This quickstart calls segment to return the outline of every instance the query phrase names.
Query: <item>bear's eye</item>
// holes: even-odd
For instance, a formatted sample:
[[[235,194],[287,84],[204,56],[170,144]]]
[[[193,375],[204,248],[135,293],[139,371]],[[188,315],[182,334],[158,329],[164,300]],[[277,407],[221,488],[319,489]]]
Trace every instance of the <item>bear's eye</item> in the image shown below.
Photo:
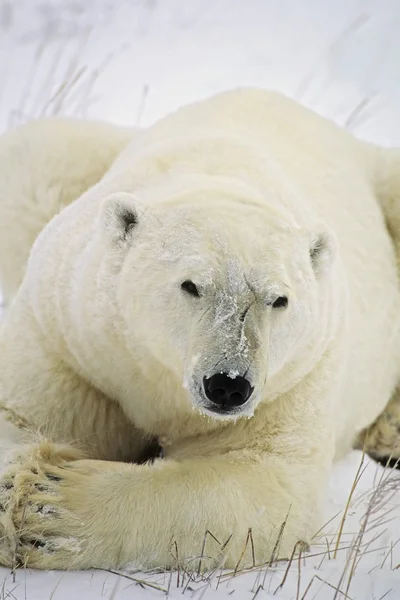
[[[189,280],[185,280],[181,285],[181,289],[192,296],[199,297],[200,295],[199,291],[196,285],[191,281]]]
[[[278,297],[272,304],[272,307],[275,308],[286,308],[288,305],[288,298],[285,296],[280,296],[282,297]]]

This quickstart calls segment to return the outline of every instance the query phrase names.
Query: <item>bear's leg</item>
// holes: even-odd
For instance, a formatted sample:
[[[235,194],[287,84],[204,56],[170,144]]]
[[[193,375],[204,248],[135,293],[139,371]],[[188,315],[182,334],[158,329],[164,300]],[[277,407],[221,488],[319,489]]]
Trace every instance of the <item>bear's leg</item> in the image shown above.
[[[388,404],[385,409],[372,425],[368,428],[362,431],[355,445],[356,448],[362,449],[373,458],[384,464],[389,461],[389,464],[397,466],[397,461],[400,457],[400,390],[398,390]]]
[[[117,156],[132,138],[133,131],[106,124],[75,119],[50,118],[33,122],[6,133],[0,137],[0,284],[5,305],[9,304],[21,283],[32,244],[45,225],[63,208],[100,180]]]
[[[224,456],[180,460],[158,459],[153,466],[85,460],[56,460],[51,465],[48,460],[43,468],[35,455],[19,467],[12,481],[14,502],[8,508],[5,517],[12,521],[18,533],[18,562],[35,568],[119,568],[131,564],[136,568],[173,567],[183,563],[189,570],[214,567],[221,562],[230,567],[264,563],[274,557],[289,558],[296,544],[305,545],[319,529],[321,502],[327,480],[327,471],[322,471],[319,464],[282,456],[239,451]]]
[[[232,429],[212,434],[179,442],[152,465],[137,465],[111,461],[71,459],[56,454],[55,460],[48,460],[40,449],[24,457],[5,478],[8,482],[12,476],[12,501],[6,505],[5,519],[12,523],[17,533],[18,562],[34,568],[117,568],[130,565],[136,568],[173,567],[183,563],[188,570],[209,568],[221,564],[231,568],[263,563],[274,557],[288,558],[295,549],[310,541],[321,525],[321,510],[333,455],[333,443],[329,420],[329,400],[324,396],[321,402],[322,383],[313,385],[267,407],[264,430],[257,419],[238,421],[232,434]],[[307,389],[318,398],[308,398]]]

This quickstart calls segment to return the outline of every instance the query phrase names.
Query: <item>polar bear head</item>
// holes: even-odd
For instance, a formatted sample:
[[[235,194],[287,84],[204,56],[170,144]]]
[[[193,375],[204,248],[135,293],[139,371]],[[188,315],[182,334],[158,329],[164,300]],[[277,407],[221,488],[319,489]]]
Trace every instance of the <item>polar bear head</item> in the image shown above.
[[[167,190],[165,185],[140,192],[140,201],[129,193],[117,193],[107,198],[102,211],[103,223],[117,274],[116,297],[131,352],[147,364],[150,359],[178,378],[187,392],[187,400],[203,413],[221,419],[252,415],[257,404],[268,395],[269,381],[287,365],[294,361],[321,329],[321,312],[334,252],[332,236],[322,228],[301,228],[287,209],[269,204],[245,184],[207,183],[202,179],[200,183],[191,183],[178,192]]]

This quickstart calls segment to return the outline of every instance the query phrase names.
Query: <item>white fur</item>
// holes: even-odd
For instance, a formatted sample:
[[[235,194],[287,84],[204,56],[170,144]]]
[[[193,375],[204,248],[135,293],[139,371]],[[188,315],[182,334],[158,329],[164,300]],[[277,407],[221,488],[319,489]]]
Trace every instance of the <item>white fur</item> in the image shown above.
[[[69,204],[100,179],[118,154],[132,137],[132,131],[99,122],[90,122],[73,119],[49,118],[34,122],[2,135],[0,146],[1,181],[0,186],[0,283],[6,304],[10,302],[22,281],[31,246],[38,235],[48,221],[63,208]]]
[[[16,556],[34,567],[118,567],[134,562],[146,567],[171,566],[186,560],[188,568],[211,566],[216,561],[231,567],[252,562],[251,544],[244,544],[251,527],[256,563],[270,559],[284,522],[277,554],[288,557],[297,542],[309,542],[321,523],[321,507],[332,460],[350,449],[360,432],[383,411],[400,379],[400,301],[395,253],[384,222],[386,152],[363,144],[335,126],[280,95],[258,90],[237,90],[185,108],[136,135],[102,179],[51,221],[35,242],[25,278],[0,333],[0,401],[8,429],[1,429],[3,444],[12,443],[11,427],[33,431],[50,442],[19,442],[18,454],[2,472],[11,485],[4,486],[3,548],[0,541],[0,562],[11,565]],[[255,390],[249,401],[230,415],[215,415],[202,387],[203,378],[223,370],[233,378],[246,373]],[[46,167],[39,173],[32,153],[27,172],[13,163],[13,181],[23,184],[31,176],[42,190],[37,205],[25,195],[29,214],[55,214]],[[7,187],[9,216],[0,218],[2,231],[22,210],[16,182]],[[152,464],[134,465],[154,437],[163,445],[165,457]],[[87,189],[85,148],[78,143],[67,157]],[[41,124],[12,134],[37,145]],[[11,237],[0,248],[0,270],[18,243]],[[184,280],[193,280],[202,295],[192,297],[179,288]],[[288,309],[272,309],[272,301],[283,294],[289,298]],[[54,166],[53,179],[69,189],[68,177]],[[90,163],[99,180],[103,171],[93,153]],[[0,164],[8,160],[7,142],[0,142]],[[198,559],[207,529],[218,541],[208,535],[204,559]]]

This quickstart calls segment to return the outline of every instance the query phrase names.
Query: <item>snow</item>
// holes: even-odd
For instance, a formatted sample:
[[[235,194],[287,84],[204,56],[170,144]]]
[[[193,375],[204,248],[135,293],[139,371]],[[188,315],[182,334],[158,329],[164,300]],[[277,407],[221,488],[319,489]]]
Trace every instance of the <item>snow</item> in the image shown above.
[[[178,106],[221,90],[240,85],[256,85],[278,89],[353,130],[359,136],[388,145],[400,144],[400,120],[399,116],[400,4],[397,0],[173,0],[0,0],[0,131],[39,114],[76,114],[128,125],[146,125]],[[326,521],[338,515],[314,541],[308,554],[294,559],[285,578],[287,562],[245,573],[214,573],[207,579],[190,582],[183,573],[133,574],[123,577],[102,571],[78,572],[38,572],[23,569],[14,575],[1,568],[0,598],[39,600],[160,598],[169,590],[169,597],[261,599],[341,599],[398,599],[400,589],[400,472],[383,469],[365,458],[359,480],[347,510],[336,559],[334,555],[342,515],[363,456],[356,451],[334,467],[326,503]]]

